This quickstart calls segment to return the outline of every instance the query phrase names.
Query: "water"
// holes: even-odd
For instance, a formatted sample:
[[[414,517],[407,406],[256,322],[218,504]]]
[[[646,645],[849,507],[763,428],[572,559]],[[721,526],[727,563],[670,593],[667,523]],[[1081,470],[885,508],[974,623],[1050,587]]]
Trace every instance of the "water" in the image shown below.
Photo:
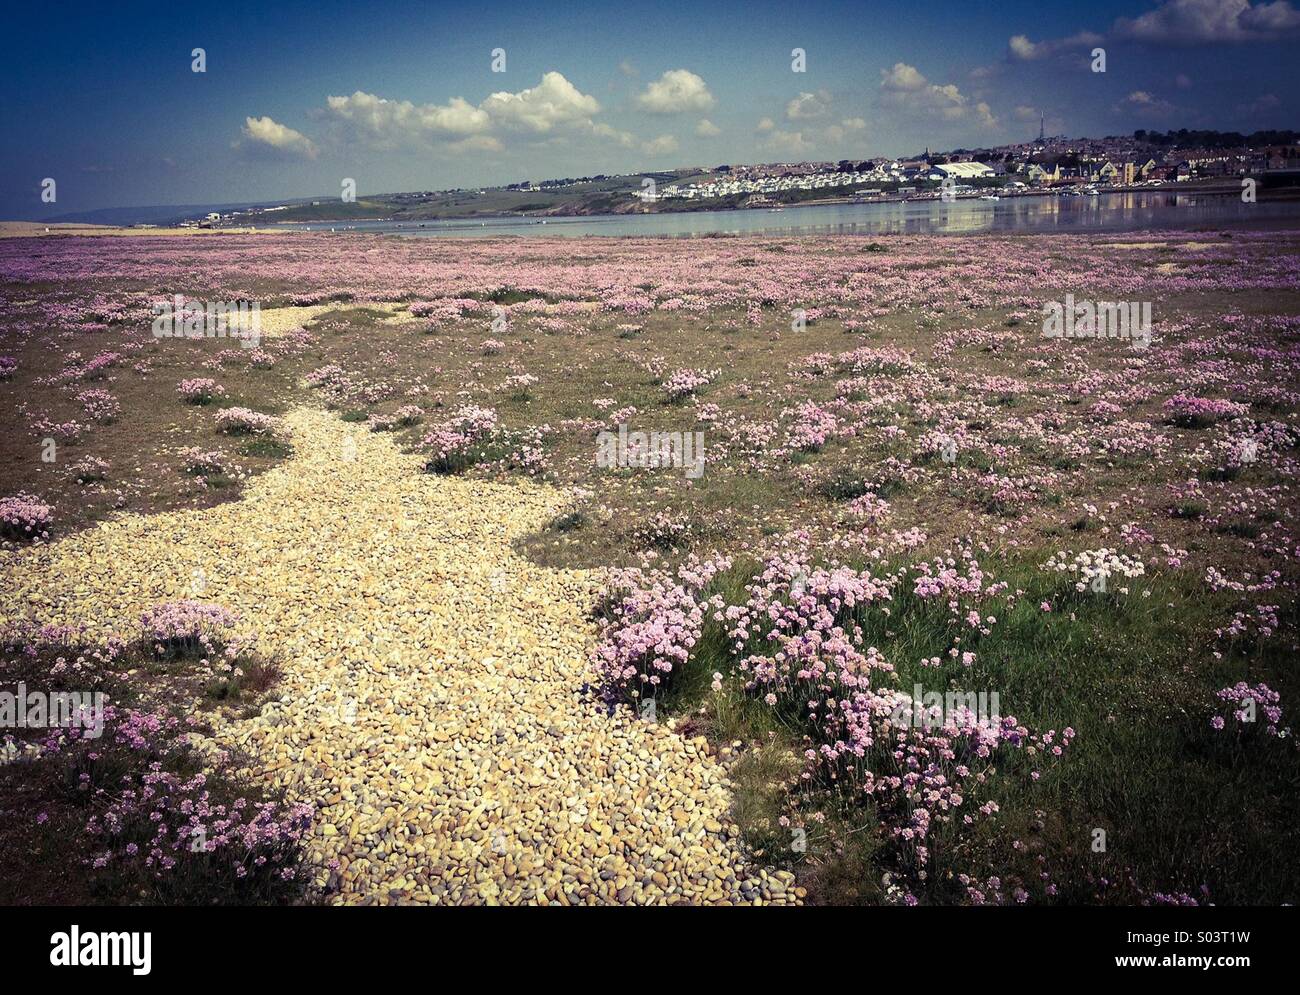
[[[413,236],[659,236],[688,237],[723,233],[804,234],[975,234],[997,232],[1115,232],[1157,229],[1194,229],[1208,227],[1300,227],[1300,201],[1268,201],[1246,205],[1237,194],[1213,194],[1154,190],[1071,197],[1053,196],[1010,197],[995,201],[961,199],[948,205],[937,200],[855,204],[661,214],[581,216],[577,217],[466,219],[420,222],[373,221],[271,225],[267,227],[298,230],[379,232]]]

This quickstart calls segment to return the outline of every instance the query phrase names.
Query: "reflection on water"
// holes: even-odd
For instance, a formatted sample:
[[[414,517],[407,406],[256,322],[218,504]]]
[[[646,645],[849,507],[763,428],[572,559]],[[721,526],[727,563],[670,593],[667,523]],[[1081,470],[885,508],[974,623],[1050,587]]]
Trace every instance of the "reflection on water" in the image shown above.
[[[383,221],[322,223],[268,226],[296,230],[381,232],[417,236],[647,236],[692,236],[753,233],[786,234],[824,233],[847,234],[967,234],[1008,231],[1048,232],[1057,231],[1096,232],[1248,225],[1271,226],[1300,225],[1300,201],[1244,204],[1237,195],[1214,195],[1167,191],[1140,191],[1097,195],[1009,197],[996,201],[974,199],[945,204],[937,200],[681,213],[546,218],[508,218],[395,223]]]

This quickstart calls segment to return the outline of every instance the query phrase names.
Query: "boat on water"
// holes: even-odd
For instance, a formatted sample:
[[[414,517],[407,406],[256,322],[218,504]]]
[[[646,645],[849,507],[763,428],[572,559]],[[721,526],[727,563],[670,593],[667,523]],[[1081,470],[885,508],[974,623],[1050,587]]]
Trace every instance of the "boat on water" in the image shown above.
[[[997,195],[984,195],[979,198],[984,201],[999,201],[1000,197]]]

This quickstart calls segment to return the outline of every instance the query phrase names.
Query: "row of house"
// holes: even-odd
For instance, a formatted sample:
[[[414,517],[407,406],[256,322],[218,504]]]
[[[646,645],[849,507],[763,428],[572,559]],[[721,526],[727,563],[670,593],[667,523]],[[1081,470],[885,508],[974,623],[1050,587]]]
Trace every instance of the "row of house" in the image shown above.
[[[953,180],[967,189],[1002,179],[1009,188],[1032,187],[1132,186],[1208,178],[1250,175],[1300,166],[1300,149],[1293,147],[1224,150],[1159,149],[1133,138],[1085,139],[1044,138],[1041,134],[1038,142],[937,156],[926,153],[915,159],[878,159],[832,163],[779,163],[750,166],[722,166],[700,182],[669,184],[652,194],[636,193],[644,199],[715,199],[744,194],[752,205],[780,201],[787,192],[853,187],[855,195],[862,199],[885,188],[904,190],[902,185]]]

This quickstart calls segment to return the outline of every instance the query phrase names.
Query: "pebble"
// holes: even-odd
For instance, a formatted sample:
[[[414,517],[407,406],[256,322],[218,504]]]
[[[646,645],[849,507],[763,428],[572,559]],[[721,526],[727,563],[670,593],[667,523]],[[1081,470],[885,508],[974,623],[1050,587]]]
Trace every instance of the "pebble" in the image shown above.
[[[516,555],[511,542],[545,524],[564,507],[560,491],[528,482],[503,484],[423,474],[418,456],[401,453],[389,438],[314,409],[296,409],[282,419],[294,442],[294,458],[251,481],[240,500],[202,509],[115,518],[60,541],[0,555],[1,622],[87,623],[102,635],[135,630],[140,612],[156,603],[188,597],[195,568],[207,578],[203,599],[237,610],[261,649],[281,662],[281,682],[259,716],[220,723],[213,743],[248,754],[247,773],[318,809],[308,850],[319,884],[336,883],[328,901],[340,904],[797,904],[801,895],[788,871],[762,872],[747,861],[731,818],[726,771],[695,742],[622,710],[610,715],[580,692],[594,677],[587,662],[593,631],[588,615],[600,580],[594,573],[541,568]]]

